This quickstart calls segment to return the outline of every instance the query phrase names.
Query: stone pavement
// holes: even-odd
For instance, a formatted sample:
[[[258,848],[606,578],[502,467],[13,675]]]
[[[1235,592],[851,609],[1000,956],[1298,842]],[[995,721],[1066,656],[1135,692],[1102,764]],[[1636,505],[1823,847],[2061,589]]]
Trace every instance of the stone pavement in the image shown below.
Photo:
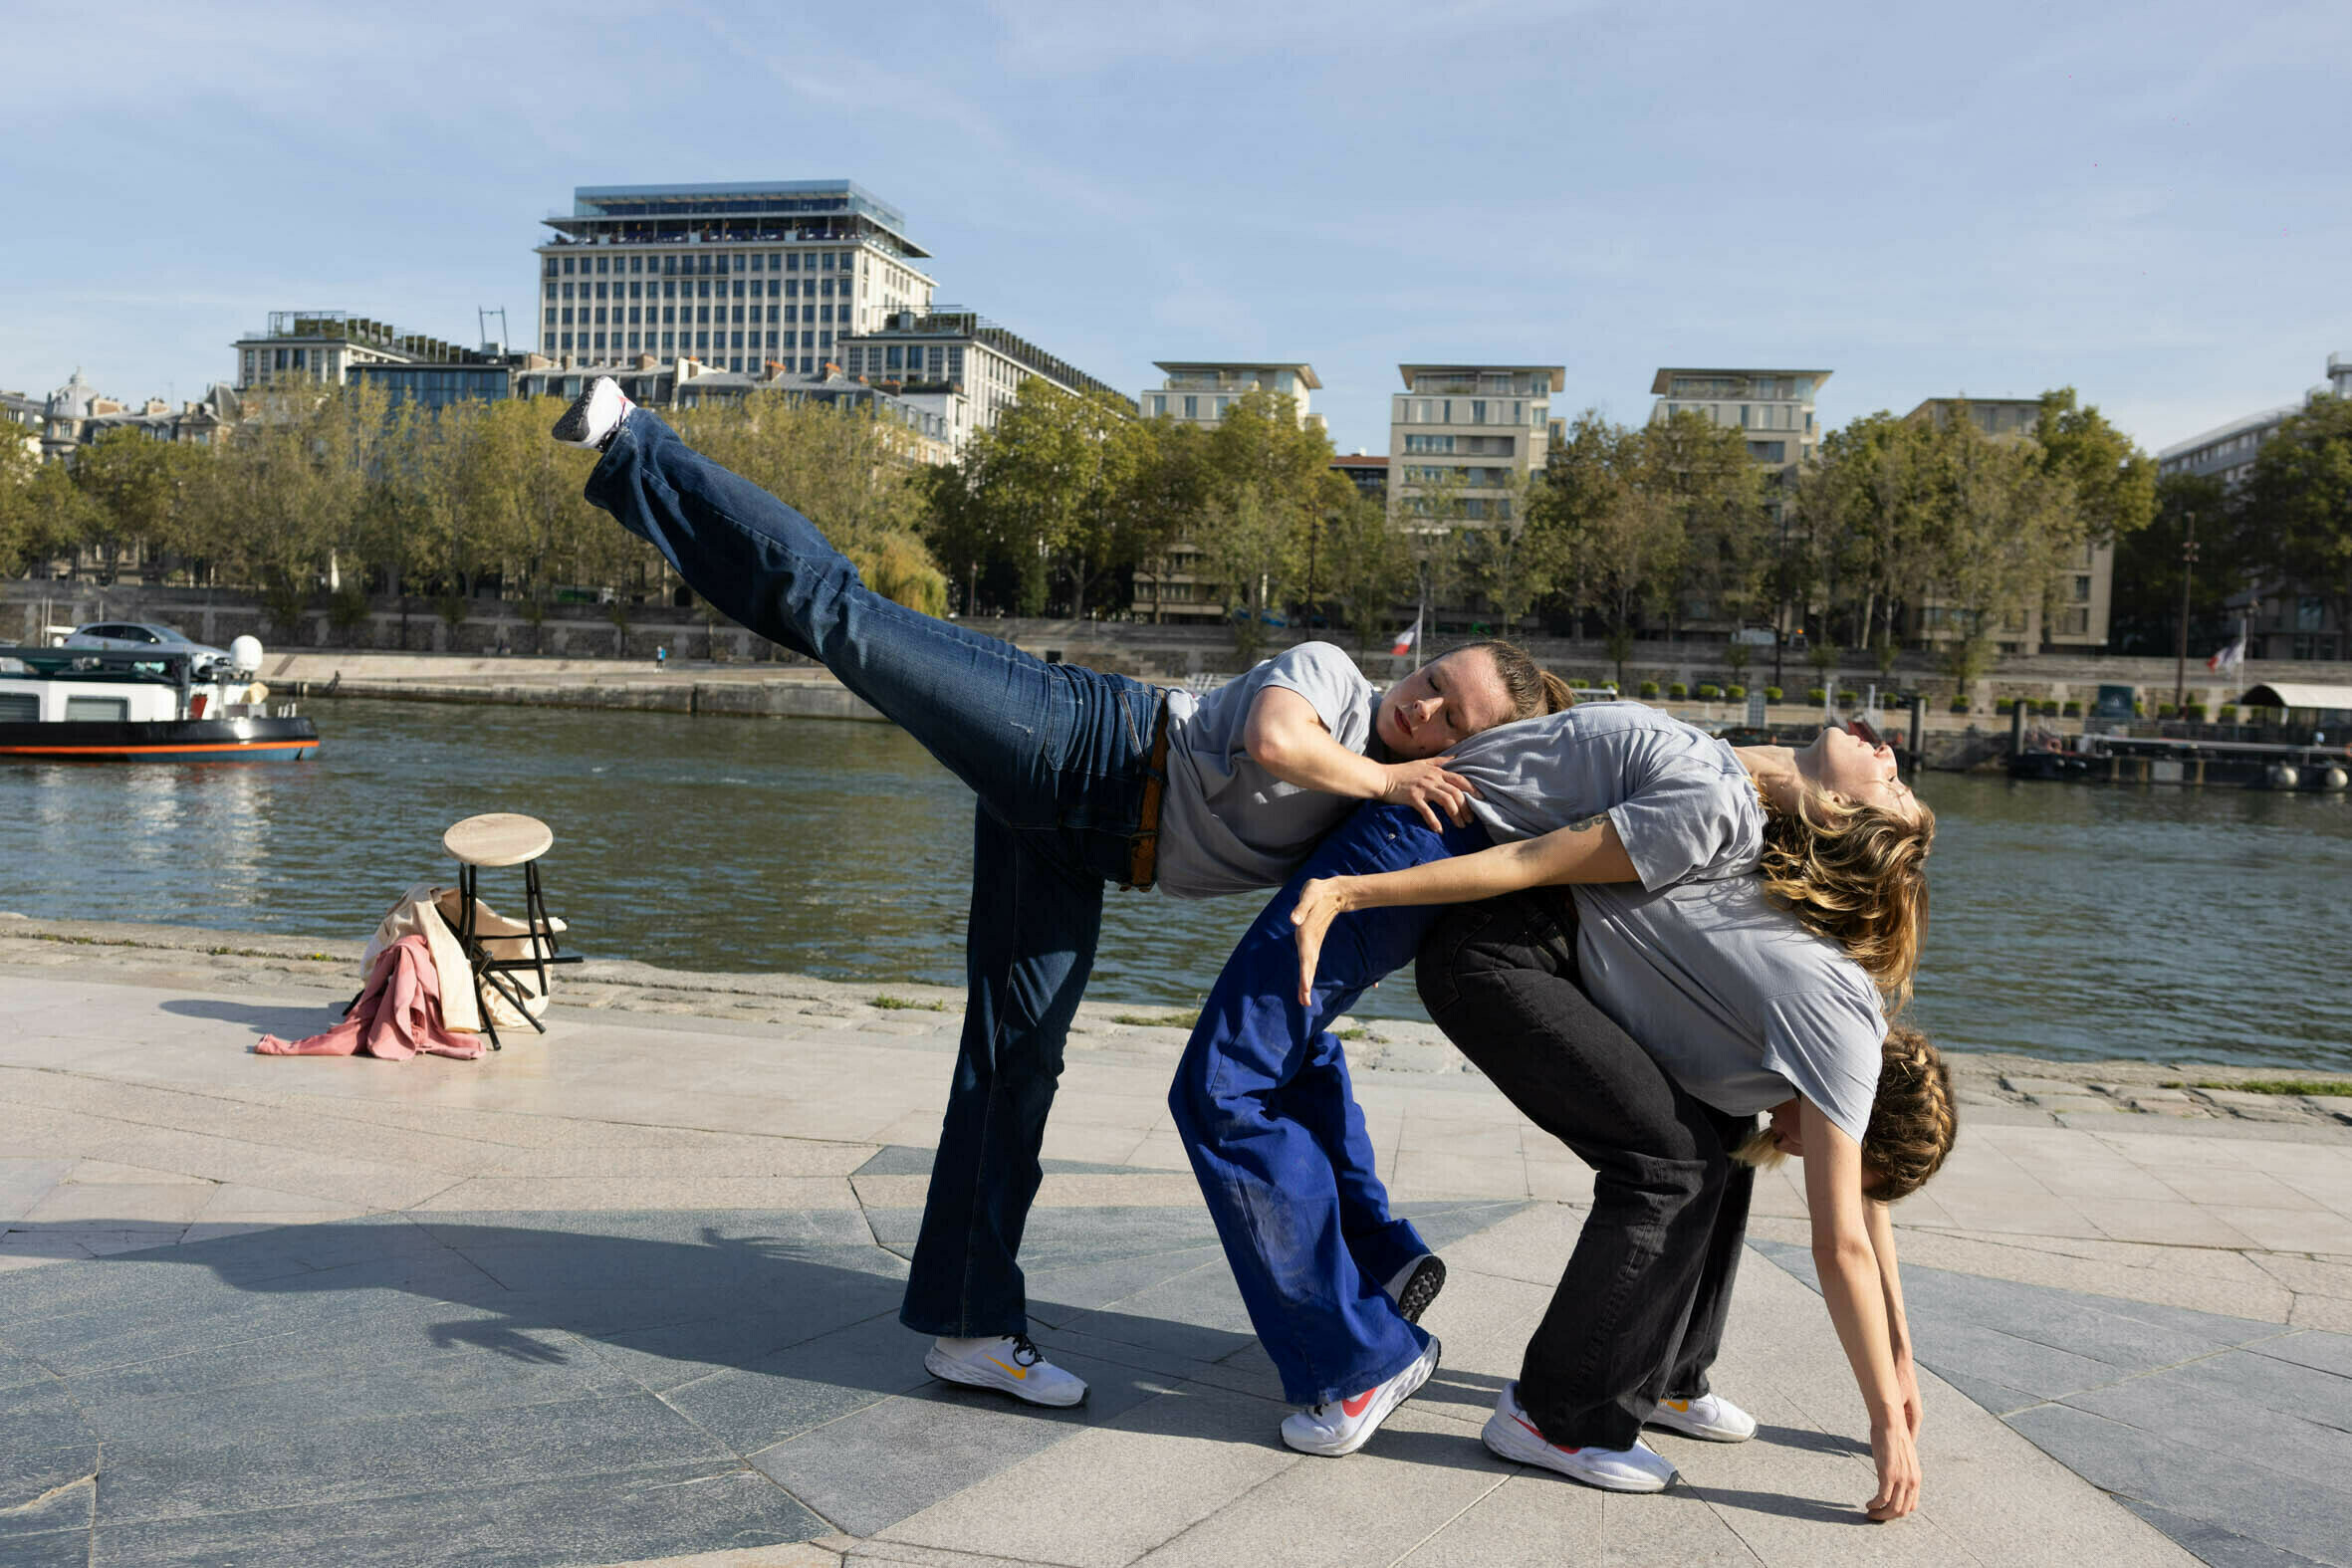
[[[2352,1132],[2320,1101],[2247,1102],[2163,1087],[2157,1070],[1969,1062],[1967,1133],[1948,1173],[1896,1211],[1926,1385],[1926,1505],[1895,1527],[1859,1520],[1872,1479],[1851,1381],[1810,1284],[1800,1193],[1785,1175],[1765,1178],[1720,1383],[1764,1423],[1743,1447],[1658,1439],[1686,1479],[1660,1498],[1606,1495],[1493,1459],[1476,1437],[1580,1224],[1589,1178],[1421,1029],[1377,1024],[1350,1046],[1384,1176],[1453,1267],[1427,1323],[1445,1344],[1441,1374],[1355,1457],[1308,1459],[1279,1446],[1280,1394],[1242,1312],[1161,1101],[1182,1031],[1105,1005],[1084,1009],[1049,1141],[1050,1170],[1027,1247],[1041,1343],[1094,1384],[1088,1408],[1048,1414],[934,1382],[894,1314],[959,1019],[944,993],[766,977],[686,977],[594,964],[564,990],[551,1032],[479,1062],[256,1058],[252,1038],[322,1028],[351,993],[353,944],[6,920],[0,950],[0,1564],[380,1564],[1288,1563],[2352,1563]]]

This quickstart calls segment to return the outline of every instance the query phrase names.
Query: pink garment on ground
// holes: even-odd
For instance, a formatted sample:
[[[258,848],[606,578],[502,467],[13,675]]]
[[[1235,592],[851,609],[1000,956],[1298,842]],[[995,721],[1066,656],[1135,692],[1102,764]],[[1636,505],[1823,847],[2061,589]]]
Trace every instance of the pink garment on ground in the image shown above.
[[[347,1055],[364,1053],[388,1060],[405,1060],[421,1052],[474,1060],[484,1054],[485,1046],[479,1036],[459,1036],[446,1029],[442,1021],[437,971],[424,937],[412,934],[385,948],[377,958],[361,997],[347,1019],[324,1033],[291,1042],[265,1034],[254,1047],[256,1053],[283,1055]]]

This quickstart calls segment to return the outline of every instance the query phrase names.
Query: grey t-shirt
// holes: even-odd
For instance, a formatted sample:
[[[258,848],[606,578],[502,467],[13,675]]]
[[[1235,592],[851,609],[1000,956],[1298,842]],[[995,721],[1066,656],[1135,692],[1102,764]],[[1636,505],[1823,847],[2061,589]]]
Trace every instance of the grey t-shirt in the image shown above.
[[[1161,804],[1156,885],[1176,897],[1205,897],[1282,885],[1323,833],[1361,802],[1348,797],[1316,791],[1281,781],[1249,757],[1244,738],[1250,711],[1261,691],[1278,686],[1305,698],[1338,744],[1360,755],[1371,743],[1378,694],[1347,653],[1330,643],[1299,644],[1199,698],[1181,690],[1170,693],[1166,789]]]
[[[1794,916],[1768,903],[1759,877],[1741,876],[1645,891],[1628,884],[1580,885],[1572,890],[1579,919],[1578,956],[1584,987],[1597,1005],[1652,1054],[1687,1093],[1731,1115],[1752,1114],[1801,1094],[1859,1142],[1876,1095],[1886,1023],[1872,980],[1833,942],[1807,931]]]
[[[1762,856],[1764,813],[1756,788],[1732,746],[1640,702],[1585,703],[1559,713],[1508,724],[1473,737],[1455,748],[1453,768],[1481,790],[1472,811],[1498,840],[1530,838],[1606,811],[1645,888],[1657,889],[1690,879],[1731,876],[1753,871]]]

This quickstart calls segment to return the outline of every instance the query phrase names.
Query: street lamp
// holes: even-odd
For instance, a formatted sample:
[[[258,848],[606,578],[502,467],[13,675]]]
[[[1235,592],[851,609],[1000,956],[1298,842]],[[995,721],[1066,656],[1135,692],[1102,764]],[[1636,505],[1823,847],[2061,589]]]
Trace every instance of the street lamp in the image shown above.
[[[2195,512],[2190,510],[2186,514],[2182,560],[2182,585],[2177,650],[2175,715],[2186,718],[2185,677],[2192,575],[2198,549],[2194,539]]]

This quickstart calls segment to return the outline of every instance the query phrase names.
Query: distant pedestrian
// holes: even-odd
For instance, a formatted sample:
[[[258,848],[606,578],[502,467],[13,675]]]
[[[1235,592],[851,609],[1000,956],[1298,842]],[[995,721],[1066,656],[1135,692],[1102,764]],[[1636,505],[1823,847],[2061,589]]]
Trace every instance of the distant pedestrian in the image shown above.
[[[657,669],[665,668],[668,655],[667,645],[657,645],[655,652]]]

